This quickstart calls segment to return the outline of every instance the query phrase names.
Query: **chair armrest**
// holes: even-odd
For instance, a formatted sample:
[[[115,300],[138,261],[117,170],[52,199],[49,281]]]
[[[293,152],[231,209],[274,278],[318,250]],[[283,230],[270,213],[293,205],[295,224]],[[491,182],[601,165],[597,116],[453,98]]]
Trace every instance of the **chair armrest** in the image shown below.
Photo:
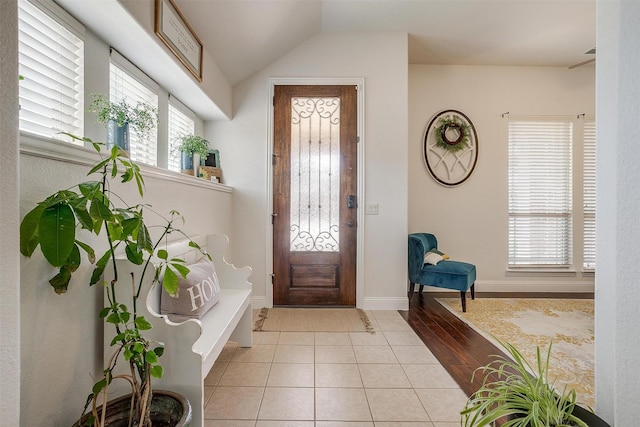
[[[424,264],[424,256],[430,249],[437,249],[437,239],[433,234],[427,233],[413,233],[408,235],[408,265],[409,279],[411,283],[416,283],[417,277]]]

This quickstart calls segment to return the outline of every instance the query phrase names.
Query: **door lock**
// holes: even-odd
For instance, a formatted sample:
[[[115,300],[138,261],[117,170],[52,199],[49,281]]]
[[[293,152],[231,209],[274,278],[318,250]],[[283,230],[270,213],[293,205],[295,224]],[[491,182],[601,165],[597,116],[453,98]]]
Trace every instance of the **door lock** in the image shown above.
[[[347,198],[347,208],[350,209],[354,209],[356,206],[356,196],[354,195],[348,195]]]

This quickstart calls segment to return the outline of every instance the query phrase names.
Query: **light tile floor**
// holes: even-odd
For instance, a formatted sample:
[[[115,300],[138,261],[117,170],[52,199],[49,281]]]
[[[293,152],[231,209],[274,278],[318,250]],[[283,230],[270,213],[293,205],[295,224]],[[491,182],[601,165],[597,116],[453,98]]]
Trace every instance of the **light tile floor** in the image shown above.
[[[236,343],[228,343],[206,379],[205,427],[452,427],[460,425],[460,412],[466,401],[466,395],[412,330],[397,311],[367,311],[368,315],[376,330],[376,334],[333,332],[254,332],[254,347],[241,349]]]

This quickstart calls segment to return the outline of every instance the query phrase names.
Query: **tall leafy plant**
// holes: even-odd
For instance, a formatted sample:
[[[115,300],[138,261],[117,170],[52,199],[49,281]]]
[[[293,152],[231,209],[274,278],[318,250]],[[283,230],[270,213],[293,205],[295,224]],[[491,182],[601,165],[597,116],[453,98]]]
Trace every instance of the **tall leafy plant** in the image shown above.
[[[117,180],[126,185],[134,185],[141,198],[144,194],[144,179],[138,166],[129,158],[127,153],[116,146],[104,155],[101,151],[102,143],[68,134],[72,138],[90,143],[99,154],[100,160],[91,167],[87,175],[95,178],[81,182],[72,187],[57,191],[43,200],[23,218],[20,228],[20,252],[30,258],[38,247],[50,265],[59,270],[48,282],[58,294],[66,293],[72,278],[82,263],[83,253],[94,268],[88,285],[101,284],[106,296],[106,305],[98,315],[115,328],[111,344],[114,348],[113,356],[107,361],[102,377],[97,381],[88,397],[83,413],[90,409],[85,425],[103,426],[107,411],[108,387],[114,379],[125,379],[132,387],[131,425],[150,427],[151,377],[162,377],[163,371],[158,359],[163,354],[163,345],[145,338],[143,333],[152,327],[151,323],[137,312],[138,299],[142,296],[143,278],[151,261],[158,263],[154,283],[164,274],[162,284],[170,295],[177,295],[179,276],[186,277],[189,271],[182,259],[170,258],[161,245],[170,233],[179,233],[186,237],[176,224],[181,218],[178,212],[172,210],[168,218],[162,217],[148,205],[140,204],[130,205],[112,189],[113,180]],[[116,256],[122,251],[133,264],[144,265],[142,277],[123,280],[119,277]],[[99,255],[85,238],[92,235],[105,237],[108,249]],[[145,218],[150,212],[160,218],[158,238],[153,240]],[[132,286],[134,291],[132,301],[121,301],[118,296],[122,286]],[[129,375],[115,375],[115,368],[119,359],[124,359],[130,366]],[[104,284],[103,275],[106,268],[111,268],[113,280]],[[191,241],[189,245],[202,251],[195,242]]]

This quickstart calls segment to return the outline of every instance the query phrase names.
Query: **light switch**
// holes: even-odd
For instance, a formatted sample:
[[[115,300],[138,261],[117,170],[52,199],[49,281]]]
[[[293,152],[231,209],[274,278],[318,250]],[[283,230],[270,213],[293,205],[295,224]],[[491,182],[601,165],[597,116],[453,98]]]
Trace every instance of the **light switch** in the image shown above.
[[[369,215],[378,215],[379,206],[378,203],[367,203],[366,208],[366,214]]]

